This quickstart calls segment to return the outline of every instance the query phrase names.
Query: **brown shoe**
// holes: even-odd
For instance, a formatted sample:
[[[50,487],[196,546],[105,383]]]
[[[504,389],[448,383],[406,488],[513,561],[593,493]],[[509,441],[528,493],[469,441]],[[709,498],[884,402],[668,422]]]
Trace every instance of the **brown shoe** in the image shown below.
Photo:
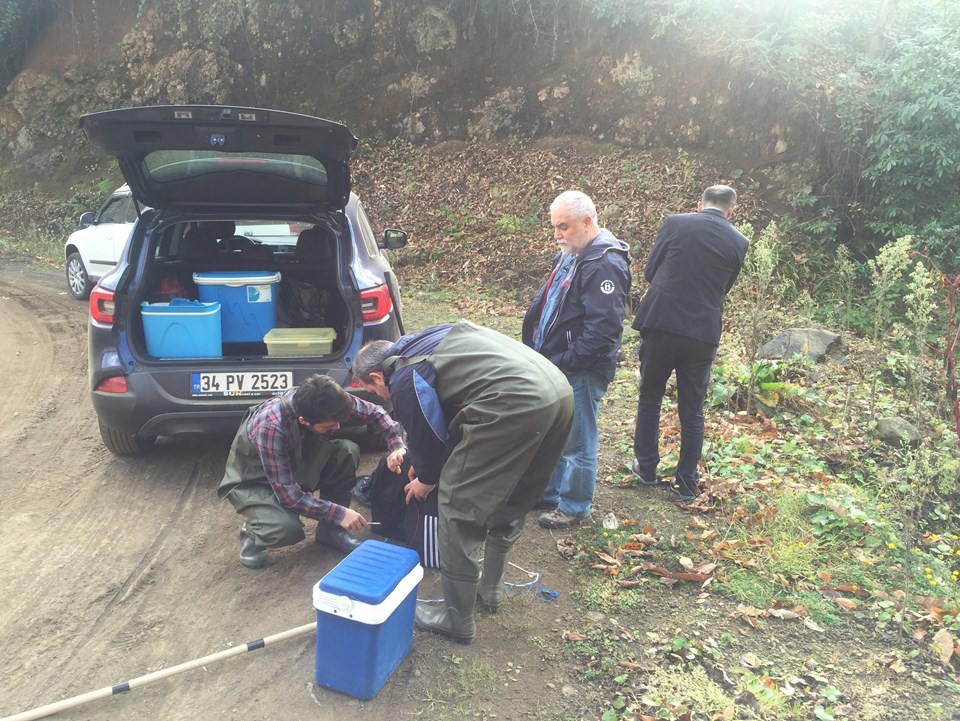
[[[583,522],[590,519],[590,514],[589,512],[583,516],[575,516],[568,514],[558,508],[553,511],[540,515],[538,519],[539,526],[549,529],[560,529],[567,528],[578,525]]]

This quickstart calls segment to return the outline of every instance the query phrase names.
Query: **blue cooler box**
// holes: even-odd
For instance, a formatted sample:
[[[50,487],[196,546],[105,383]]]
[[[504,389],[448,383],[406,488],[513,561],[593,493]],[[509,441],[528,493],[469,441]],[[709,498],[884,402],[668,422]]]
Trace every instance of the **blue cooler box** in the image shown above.
[[[409,652],[412,644],[417,588],[423,574],[416,551],[374,540],[367,540],[324,576],[313,588],[313,601],[317,614],[315,682],[319,685],[364,700],[373,698]]]
[[[221,306],[222,339],[224,343],[241,342],[262,342],[265,335],[276,326],[276,308],[277,288],[281,275],[276,272],[244,271],[193,273],[193,280],[198,285],[200,301],[210,302],[217,301]]]
[[[141,302],[141,309],[147,352],[153,357],[222,357],[221,330],[221,305],[217,302],[205,303],[175,297],[170,302],[154,303]]]

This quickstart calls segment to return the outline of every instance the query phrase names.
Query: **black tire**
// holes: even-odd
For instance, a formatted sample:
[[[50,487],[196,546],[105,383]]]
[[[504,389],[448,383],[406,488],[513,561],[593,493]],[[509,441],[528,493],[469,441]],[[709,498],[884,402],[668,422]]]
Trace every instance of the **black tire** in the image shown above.
[[[101,437],[104,444],[112,453],[122,456],[139,455],[153,447],[156,441],[156,436],[140,436],[117,431],[107,426],[98,420]]]
[[[93,285],[84,266],[82,259],[79,253],[74,252],[67,257],[66,266],[66,279],[69,292],[78,300],[87,300],[92,289]]]

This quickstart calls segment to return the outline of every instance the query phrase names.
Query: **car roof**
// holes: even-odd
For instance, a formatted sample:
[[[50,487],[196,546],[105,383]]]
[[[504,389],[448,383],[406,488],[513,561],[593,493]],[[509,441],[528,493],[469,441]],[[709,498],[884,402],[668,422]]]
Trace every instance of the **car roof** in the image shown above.
[[[276,110],[232,106],[186,105],[133,107],[82,115],[78,124],[89,140],[116,159],[134,198],[149,207],[182,210],[208,210],[213,207],[249,205],[294,211],[341,210],[347,204],[351,189],[349,159],[358,142],[345,126],[322,118]]]

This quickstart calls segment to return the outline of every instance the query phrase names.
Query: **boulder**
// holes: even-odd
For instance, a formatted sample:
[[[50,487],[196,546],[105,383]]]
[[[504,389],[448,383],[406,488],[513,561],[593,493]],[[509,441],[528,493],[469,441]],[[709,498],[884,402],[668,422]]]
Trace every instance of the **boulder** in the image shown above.
[[[759,357],[772,360],[787,359],[797,356],[806,356],[817,362],[822,362],[828,354],[838,347],[840,339],[839,335],[830,331],[812,328],[793,328],[785,330],[776,337],[764,345],[758,352]]]
[[[898,417],[890,417],[877,420],[876,436],[889,446],[898,447],[905,445],[916,447],[920,443],[921,435],[918,429],[908,421]]]

